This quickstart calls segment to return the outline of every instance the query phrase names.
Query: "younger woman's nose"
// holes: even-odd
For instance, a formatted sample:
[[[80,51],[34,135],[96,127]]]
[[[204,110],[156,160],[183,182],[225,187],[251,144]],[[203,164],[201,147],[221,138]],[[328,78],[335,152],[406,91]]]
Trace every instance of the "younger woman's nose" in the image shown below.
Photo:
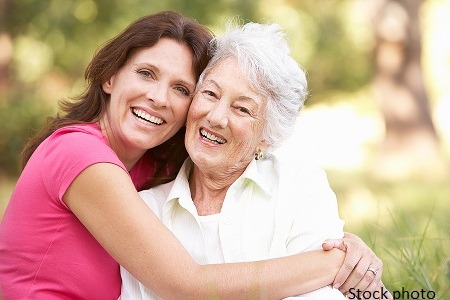
[[[151,88],[147,93],[146,95],[147,99],[151,101],[154,105],[154,106],[164,108],[169,106],[170,102],[169,100],[168,102],[168,95],[167,88],[164,87],[160,84],[156,84],[151,87]]]

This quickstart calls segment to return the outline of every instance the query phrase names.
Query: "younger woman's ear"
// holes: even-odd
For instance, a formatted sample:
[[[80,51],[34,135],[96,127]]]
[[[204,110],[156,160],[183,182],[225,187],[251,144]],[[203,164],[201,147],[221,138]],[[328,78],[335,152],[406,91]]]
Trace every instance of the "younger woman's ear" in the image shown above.
[[[107,94],[111,94],[112,92],[114,80],[114,74],[109,80],[102,84],[102,88],[105,93]]]

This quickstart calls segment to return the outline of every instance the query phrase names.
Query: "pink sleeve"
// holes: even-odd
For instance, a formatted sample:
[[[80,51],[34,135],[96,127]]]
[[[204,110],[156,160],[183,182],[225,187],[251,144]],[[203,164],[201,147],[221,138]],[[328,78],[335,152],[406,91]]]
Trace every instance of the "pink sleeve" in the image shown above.
[[[67,189],[73,181],[84,169],[93,164],[105,162],[115,164],[126,171],[127,170],[112,149],[99,137],[88,132],[76,131],[66,132],[62,131],[53,135],[44,146],[44,154],[42,157],[42,177],[47,191],[52,199],[60,202],[65,206],[62,198]]]

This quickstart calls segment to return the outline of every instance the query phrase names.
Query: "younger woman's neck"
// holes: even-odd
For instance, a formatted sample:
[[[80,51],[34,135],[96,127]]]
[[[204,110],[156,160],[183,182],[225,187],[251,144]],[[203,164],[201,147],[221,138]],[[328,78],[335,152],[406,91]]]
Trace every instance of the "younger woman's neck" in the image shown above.
[[[119,143],[113,131],[110,127],[105,117],[98,121],[98,124],[103,134],[106,138],[110,147],[116,154],[127,170],[128,172],[133,167],[142,156],[145,152],[144,153],[138,152],[140,153],[135,153],[126,147]]]

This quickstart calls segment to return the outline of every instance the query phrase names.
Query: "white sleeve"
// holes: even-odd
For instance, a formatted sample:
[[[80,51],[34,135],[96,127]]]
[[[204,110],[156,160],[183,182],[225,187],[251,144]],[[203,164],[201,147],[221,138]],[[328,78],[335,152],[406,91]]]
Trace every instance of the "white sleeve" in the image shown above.
[[[344,234],[343,229],[344,221],[339,218],[337,202],[335,194],[330,187],[325,172],[319,169],[309,169],[307,174],[303,174],[297,179],[300,181],[296,189],[296,195],[293,195],[295,203],[295,209],[297,210],[287,243],[287,253],[290,254],[320,249],[323,241],[329,238],[342,238]]]
[[[344,222],[339,217],[336,197],[329,185],[325,172],[319,169],[313,169],[309,171],[307,176],[300,176],[299,180],[303,181],[299,185],[299,189],[296,189],[298,195],[296,201],[300,201],[296,207],[297,211],[287,243],[287,254],[291,254],[313,250],[322,249],[322,245],[323,241],[329,238],[342,238],[344,234],[343,229]],[[338,290],[334,289],[330,286],[327,286],[299,296],[287,298],[290,299],[306,299],[311,300],[328,299],[346,299],[344,295]]]

